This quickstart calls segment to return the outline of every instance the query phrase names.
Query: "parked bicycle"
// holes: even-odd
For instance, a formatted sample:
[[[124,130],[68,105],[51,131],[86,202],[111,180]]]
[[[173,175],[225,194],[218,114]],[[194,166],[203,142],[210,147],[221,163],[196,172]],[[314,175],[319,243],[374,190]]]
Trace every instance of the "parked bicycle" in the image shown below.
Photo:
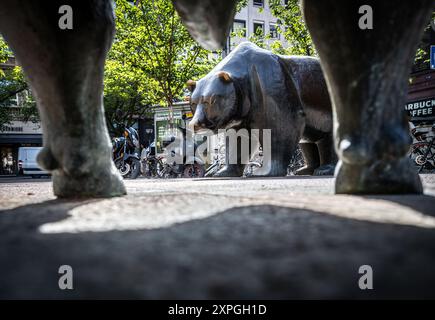
[[[175,150],[165,150],[165,152],[169,154],[156,155],[155,144],[153,143],[143,150],[141,156],[141,163],[142,173],[145,177],[152,178],[177,178],[181,177],[186,178],[195,178],[204,176],[204,164],[201,158],[193,156],[186,156],[185,151],[184,140],[182,150],[177,150],[182,152],[181,157],[183,163],[177,163],[169,159],[175,159],[176,154]],[[175,136],[174,139],[167,143],[168,145],[175,140]]]
[[[211,177],[215,174],[224,166],[225,162],[225,147],[224,145],[220,145],[219,147],[214,149],[215,153],[214,155],[213,162],[210,164],[205,172],[205,177]]]
[[[422,172],[424,170],[431,171],[435,171],[435,124],[431,123],[432,124],[424,123],[425,122],[415,125],[412,123],[410,123],[411,127],[411,132],[413,140],[410,150],[409,155],[410,158],[417,168],[418,172]]]
[[[162,177],[162,173],[164,165],[162,160],[164,156],[157,156],[155,149],[155,142],[152,142],[148,147],[143,149],[141,155],[141,172],[144,177],[149,178],[158,178]]]

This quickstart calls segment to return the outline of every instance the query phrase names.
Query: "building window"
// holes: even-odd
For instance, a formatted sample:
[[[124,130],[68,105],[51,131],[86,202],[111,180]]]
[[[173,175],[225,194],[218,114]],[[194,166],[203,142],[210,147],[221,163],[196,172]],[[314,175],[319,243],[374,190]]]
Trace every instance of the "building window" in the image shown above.
[[[246,37],[246,21],[242,20],[234,20],[233,26],[233,30],[232,31],[238,35],[240,34],[243,36],[241,37]]]
[[[262,22],[257,21],[253,23],[253,30],[255,35],[264,35],[264,23]]]
[[[264,7],[264,0],[253,0],[253,5],[259,7]]]
[[[269,25],[270,37],[272,39],[279,39],[279,36],[277,26],[276,24],[271,24]]]

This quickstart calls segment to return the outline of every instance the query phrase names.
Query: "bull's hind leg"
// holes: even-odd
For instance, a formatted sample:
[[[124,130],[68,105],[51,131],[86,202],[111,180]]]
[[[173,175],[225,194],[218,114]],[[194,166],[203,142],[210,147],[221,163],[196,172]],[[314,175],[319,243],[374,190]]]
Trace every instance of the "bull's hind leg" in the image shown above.
[[[111,160],[110,142],[106,127],[102,103],[102,90],[104,62],[113,37],[114,25],[113,14],[110,1],[101,0],[75,1],[67,1],[72,10],[72,29],[60,29],[59,20],[66,11],[59,10],[65,1],[28,0],[18,1],[0,1],[0,31],[14,52],[26,75],[36,97],[41,118],[44,136],[44,148],[37,160],[43,167],[53,172],[54,193],[61,197],[105,197],[125,194],[124,185]]]
[[[322,65],[332,98],[335,115],[335,146],[340,159],[337,170],[336,193],[358,193],[365,194],[388,193],[422,193],[422,185],[416,172],[412,169],[406,156],[410,142],[409,131],[404,112],[404,107],[409,72],[419,40],[434,5],[433,0],[404,0],[400,1],[388,0],[303,0],[303,8],[306,22],[321,59]],[[373,22],[373,29],[365,28],[371,12],[360,7],[368,5],[372,8]]]

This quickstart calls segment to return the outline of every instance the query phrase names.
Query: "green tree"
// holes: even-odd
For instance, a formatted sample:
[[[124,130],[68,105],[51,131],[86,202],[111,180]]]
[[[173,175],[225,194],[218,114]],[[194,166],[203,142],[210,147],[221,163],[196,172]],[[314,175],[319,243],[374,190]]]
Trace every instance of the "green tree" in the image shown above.
[[[431,19],[432,23],[429,23],[425,30],[420,43],[417,50],[415,58],[414,68],[416,71],[422,69],[428,69],[430,60],[430,46],[435,44],[435,11],[433,11]]]
[[[7,45],[1,36],[0,37],[0,63],[3,63],[7,61],[9,54],[8,46]],[[2,74],[2,70],[0,68],[0,75]]]
[[[171,107],[175,101],[183,100],[186,81],[192,78],[199,78],[208,72],[217,61],[211,57],[211,53],[201,48],[191,37],[182,23],[171,2],[166,0],[142,1],[137,1],[132,4],[125,0],[116,0],[116,33],[114,42],[106,63],[105,86],[105,103],[109,129],[113,130],[116,126],[114,122],[116,110],[122,110],[124,115],[121,121],[131,123],[134,115],[142,115],[149,111],[147,107],[154,105],[163,105]]]
[[[248,0],[238,0],[236,10],[237,12],[241,12],[239,11],[248,5]]]
[[[280,33],[283,34],[289,45],[289,48],[284,48],[277,43],[275,43],[275,51],[282,51],[279,53],[301,55],[314,56],[316,55],[316,51],[310,35],[306,26],[300,7],[299,0],[288,0],[286,5],[282,0],[269,0],[269,4],[272,14],[279,19],[279,24],[278,28]]]
[[[270,9],[273,15],[278,18],[280,23],[279,28],[280,33],[283,34],[289,44],[289,48],[283,48],[279,42],[274,42],[271,47],[272,51],[284,54],[290,54],[316,56],[317,54],[315,48],[303,18],[300,6],[299,0],[288,0],[286,5],[282,0],[269,0]],[[429,63],[429,49],[431,44],[435,43],[435,31],[430,23],[426,29],[422,40],[416,53],[415,60],[416,66],[427,68]],[[432,21],[435,21],[435,12],[432,13]]]
[[[254,33],[249,36],[248,40],[254,43],[260,47],[269,49],[274,53],[287,55],[291,54],[298,55],[307,55],[311,56],[316,54],[312,41],[304,22],[298,0],[289,0],[286,5],[282,0],[269,0],[269,5],[271,12],[278,20],[277,30],[287,41],[289,45],[288,47],[284,47],[281,41],[277,40],[273,41],[270,35],[261,30],[255,30]],[[244,37],[245,30],[237,30],[231,33],[231,37]],[[248,0],[240,0],[237,5],[237,10],[239,11],[248,4]],[[258,8],[259,12],[263,12],[263,8]]]
[[[18,66],[13,67],[4,65],[4,67],[0,69],[0,130],[2,130],[4,126],[14,120],[29,121],[35,122],[39,121],[38,111],[33,97],[30,92],[27,82],[26,82],[21,68]],[[13,54],[1,36],[0,37],[0,64],[4,64]],[[10,108],[17,102],[16,99],[18,94],[20,97],[20,108]]]

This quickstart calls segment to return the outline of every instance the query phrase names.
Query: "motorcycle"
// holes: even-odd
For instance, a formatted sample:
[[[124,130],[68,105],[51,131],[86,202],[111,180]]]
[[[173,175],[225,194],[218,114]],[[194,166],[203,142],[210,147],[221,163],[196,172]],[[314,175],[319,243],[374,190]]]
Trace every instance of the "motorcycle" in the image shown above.
[[[139,141],[139,137],[137,132],[134,128],[130,127],[131,128],[125,128],[123,137],[114,138],[112,141],[112,157],[116,167],[120,173],[122,177],[127,178],[135,179],[139,176],[141,169],[140,159],[139,154],[140,146]]]

